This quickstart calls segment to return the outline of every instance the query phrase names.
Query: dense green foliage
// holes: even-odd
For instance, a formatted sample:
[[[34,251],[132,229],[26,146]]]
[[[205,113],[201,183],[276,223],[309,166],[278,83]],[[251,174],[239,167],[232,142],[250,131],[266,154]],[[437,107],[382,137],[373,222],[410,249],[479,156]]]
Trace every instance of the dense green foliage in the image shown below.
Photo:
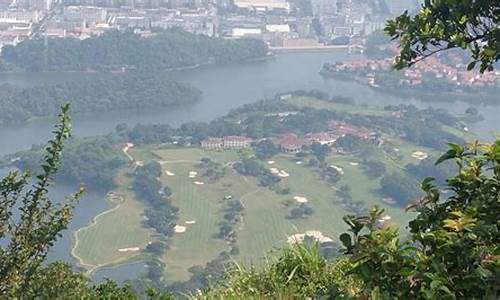
[[[50,141],[44,152],[44,157],[40,172],[32,179],[36,182],[31,186],[29,182],[30,174],[26,172],[11,172],[0,181],[0,298],[18,298],[30,295],[33,297],[37,296],[38,291],[33,288],[33,278],[37,276],[40,268],[45,259],[50,247],[59,236],[61,231],[67,228],[72,215],[72,210],[82,191],[70,196],[62,204],[56,204],[48,197],[48,189],[53,181],[53,177],[60,165],[64,141],[70,137],[70,120],[68,115],[69,105],[64,105],[60,117],[60,121],[54,132],[54,139]]]
[[[417,183],[414,179],[410,177],[403,173],[392,173],[384,176],[381,180],[380,184],[382,193],[390,197],[401,205],[405,206],[409,200],[413,200],[415,198],[420,195]]]
[[[349,276],[348,271],[350,264],[344,258],[329,263],[321,254],[321,250],[318,244],[303,245],[299,244],[283,250],[278,258],[270,258],[262,271],[252,267],[247,268],[237,265],[229,268],[223,280],[214,286],[202,292],[198,299],[290,299],[319,298],[323,297],[332,298],[350,298],[356,296],[360,290],[360,284],[353,276]]]
[[[450,144],[450,150],[439,159],[437,163],[452,159],[457,163],[458,174],[448,179],[446,189],[451,191],[451,196],[443,197],[440,191],[433,183],[434,178],[427,178],[421,183],[425,196],[411,207],[418,212],[417,217],[409,223],[410,235],[407,240],[401,240],[397,229],[383,224],[383,210],[374,208],[368,216],[347,216],[345,219],[350,228],[350,234],[342,234],[341,239],[353,264],[352,272],[362,279],[364,292],[374,298],[457,299],[494,299],[499,297],[500,259],[500,224],[498,220],[500,209],[500,140],[491,145],[475,143],[463,147],[455,144]]]
[[[108,190],[115,186],[114,180],[116,176],[118,169],[123,166],[125,159],[119,148],[115,146],[116,141],[111,134],[105,137],[84,139],[73,139],[68,142],[65,148],[65,155],[62,161],[62,165],[56,177],[60,182],[83,184],[91,188],[97,189]],[[19,159],[14,165],[23,170],[37,170],[42,159],[40,146],[36,146],[32,150],[19,154]]]
[[[77,82],[66,82],[54,85],[43,85],[25,89],[7,84],[0,86],[0,124],[20,123],[34,117],[44,117],[56,115],[61,104],[69,101],[72,105],[75,113],[94,113],[124,109],[133,109],[156,108],[193,103],[199,99],[201,92],[192,86],[174,81],[163,76],[147,74],[120,74],[112,77],[98,76],[91,79],[83,79]]]
[[[304,108],[299,108],[279,99],[272,99],[246,105],[234,110],[224,117],[213,121],[209,123],[195,122],[186,123],[175,129],[168,125],[138,125],[133,128],[122,130],[118,132],[123,138],[137,145],[165,143],[175,141],[182,145],[186,143],[197,144],[206,137],[236,135],[244,135],[258,139],[271,137],[283,133],[295,133],[301,135],[312,132],[328,131],[328,120],[343,121],[355,126],[368,129],[376,134],[383,133],[400,136],[412,143],[421,146],[443,150],[443,140],[458,143],[464,143],[463,139],[447,131],[443,126],[448,126],[461,129],[461,119],[442,109],[429,108],[421,110],[411,105],[388,106],[384,109],[391,112],[403,112],[401,118],[389,116],[364,115],[353,113],[348,113],[324,109]],[[353,136],[348,135],[338,140],[338,145],[346,151],[358,151],[368,143]],[[276,150],[268,143],[258,143],[256,148],[258,157],[266,157],[273,154]],[[276,113],[289,110],[287,116],[277,117]],[[329,98],[317,98],[329,102]]]
[[[247,176],[253,176],[258,178],[259,182],[262,186],[273,186],[277,184],[282,180],[277,176],[271,173],[269,169],[262,165],[258,160],[254,159],[245,158],[240,161],[234,164],[234,169],[240,174]]]
[[[500,3],[495,0],[429,0],[424,2],[418,14],[412,16],[406,12],[394,20],[388,21],[385,31],[394,39],[398,40],[401,50],[395,64],[396,68],[401,69],[411,65],[428,56],[440,51],[455,48],[467,49],[473,59],[467,69],[473,69],[476,63],[480,63],[479,71],[493,70],[494,63],[500,59]]]
[[[255,146],[255,154],[257,158],[262,159],[268,159],[279,153],[279,148],[271,142],[273,141],[267,140],[266,140],[258,142]]]
[[[384,211],[375,207],[366,215],[349,215],[344,218],[350,231],[341,235],[339,240],[343,243],[345,256],[326,261],[320,254],[319,245],[305,241],[303,245],[296,245],[282,251],[277,258],[269,260],[262,269],[246,268],[236,265],[228,271],[224,279],[197,297],[202,299],[225,298],[237,299],[256,298],[297,298],[362,299],[497,299],[500,295],[499,287],[500,253],[500,225],[497,218],[500,208],[500,140],[491,145],[471,144],[463,147],[450,143],[450,150],[439,159],[437,163],[452,159],[458,168],[457,174],[447,180],[447,187],[453,194],[442,198],[440,190],[432,184],[433,178],[426,179],[421,183],[425,196],[411,208],[419,213],[409,224],[410,236],[404,239],[399,236],[399,230],[385,220]]]
[[[14,47],[6,46],[2,51],[2,56],[7,62],[29,71],[43,71],[56,70],[71,71],[102,70],[119,70],[123,68],[145,70],[149,71],[194,66],[213,62],[218,63],[229,63],[264,57],[267,53],[267,46],[262,41],[251,39],[229,40],[210,38],[206,36],[188,33],[179,29],[171,29],[157,32],[151,37],[142,37],[129,31],[124,32],[114,31],[95,37],[83,40],[65,38],[61,39],[49,39],[46,46],[43,39],[36,39],[28,40]]]
[[[21,295],[25,298],[50,299],[139,299],[137,293],[128,285],[120,287],[114,282],[110,280],[106,280],[102,283],[98,285],[92,285],[89,278],[80,273],[74,272],[70,266],[59,262],[55,262],[41,268],[35,274],[26,290],[22,291]]]
[[[135,173],[132,187],[139,199],[147,203],[149,207],[145,211],[146,220],[144,222],[146,226],[153,228],[162,235],[167,242],[169,237],[171,237],[174,232],[174,228],[176,224],[178,208],[172,205],[170,200],[171,192],[167,186],[162,186],[161,182],[157,179],[161,176],[161,167],[159,163],[155,162],[151,162],[141,167],[138,167]]]

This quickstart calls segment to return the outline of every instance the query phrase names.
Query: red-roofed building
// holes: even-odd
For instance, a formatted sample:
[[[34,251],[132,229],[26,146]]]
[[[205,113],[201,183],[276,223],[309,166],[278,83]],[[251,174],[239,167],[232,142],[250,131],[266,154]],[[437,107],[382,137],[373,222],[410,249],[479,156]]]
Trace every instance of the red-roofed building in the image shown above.
[[[274,144],[278,146],[282,152],[289,153],[296,153],[301,152],[304,146],[306,146],[307,142],[303,139],[297,137],[297,135],[292,133],[288,133],[275,138],[272,140]]]
[[[368,140],[373,138],[374,135],[375,134],[364,129],[352,126],[344,122],[334,121],[333,120],[328,122],[328,129],[331,133],[340,137],[346,136],[347,135],[351,135],[359,138],[362,139]]]

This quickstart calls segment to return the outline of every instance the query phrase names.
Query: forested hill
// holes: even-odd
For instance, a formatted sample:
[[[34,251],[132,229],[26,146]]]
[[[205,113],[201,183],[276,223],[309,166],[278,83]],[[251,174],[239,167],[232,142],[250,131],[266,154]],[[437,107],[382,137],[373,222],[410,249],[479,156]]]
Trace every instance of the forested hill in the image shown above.
[[[43,39],[28,40],[14,47],[6,46],[2,51],[2,57],[6,62],[24,70],[33,71],[62,70],[66,71],[87,70],[112,70],[126,68],[145,70],[162,70],[166,69],[193,66],[210,62],[223,63],[242,61],[264,57],[267,53],[267,45],[260,40],[252,39],[227,40],[188,33],[179,29],[171,29],[163,31],[155,32],[151,37],[144,37],[129,31],[124,32],[112,31],[99,36],[82,40],[66,38],[62,39],[49,39],[46,45]]]
[[[201,97],[201,92],[191,85],[177,82],[161,76],[142,74],[125,73],[109,78],[102,76],[98,76],[91,79],[82,79],[77,82],[67,82],[54,85],[43,85],[25,89],[7,84],[0,85],[0,124],[8,124],[21,123],[35,117],[56,116],[62,103],[71,102],[75,114],[101,112],[123,109],[148,108],[155,108],[179,105],[183,105],[197,101]]]

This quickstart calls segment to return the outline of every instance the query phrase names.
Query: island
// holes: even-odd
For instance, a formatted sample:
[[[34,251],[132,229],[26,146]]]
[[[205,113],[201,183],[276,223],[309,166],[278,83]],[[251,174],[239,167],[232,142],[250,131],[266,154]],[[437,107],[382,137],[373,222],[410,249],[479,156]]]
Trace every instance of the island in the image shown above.
[[[125,73],[112,76],[97,76],[90,78],[83,78],[77,81],[67,81],[57,84],[48,84],[27,88],[23,88],[8,84],[0,85],[0,124],[20,124],[35,118],[47,117],[56,115],[62,103],[71,102],[75,114],[82,114],[97,113],[109,111],[118,111],[128,109],[140,109],[170,107],[186,105],[196,102],[200,99],[201,93],[198,89],[188,84],[175,81],[163,75],[140,73]]]

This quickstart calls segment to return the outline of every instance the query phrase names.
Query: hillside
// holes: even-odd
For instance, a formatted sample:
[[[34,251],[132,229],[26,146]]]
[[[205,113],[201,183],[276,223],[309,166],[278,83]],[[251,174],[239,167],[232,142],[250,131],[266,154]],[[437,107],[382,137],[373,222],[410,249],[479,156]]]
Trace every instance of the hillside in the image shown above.
[[[376,205],[386,208],[386,221],[392,224],[404,225],[414,215],[403,210],[409,199],[419,195],[418,184],[424,174],[444,178],[454,169],[448,164],[435,168],[432,163],[438,156],[440,145],[428,137],[427,130],[432,130],[434,139],[440,136],[461,141],[464,133],[460,131],[462,119],[437,110],[418,110],[410,106],[380,108],[359,106],[299,93],[244,106],[209,124],[189,123],[174,129],[166,125],[141,126],[116,132],[114,140],[131,142],[134,146],[113,150],[118,154],[125,150],[132,162],[123,165],[116,172],[113,194],[121,196],[119,203],[110,198],[111,209],[103,213],[92,223],[75,233],[78,243],[72,248],[82,266],[92,273],[102,267],[130,261],[147,260],[152,271],[144,275],[155,282],[167,283],[173,291],[188,291],[206,286],[208,277],[216,278],[222,274],[223,265],[233,259],[245,265],[251,264],[262,265],[264,256],[274,256],[271,250],[305,238],[321,241],[321,254],[331,257],[337,254],[337,238],[346,228],[342,218],[346,214],[365,214],[371,206]],[[224,140],[230,148],[217,150],[204,150],[199,146],[211,147]],[[402,125],[418,122],[419,136]],[[290,141],[301,144],[299,151],[288,152]],[[119,228],[128,235],[117,234],[116,220],[128,220]],[[121,238],[108,239],[112,235]],[[335,140],[332,144],[326,137]]]

